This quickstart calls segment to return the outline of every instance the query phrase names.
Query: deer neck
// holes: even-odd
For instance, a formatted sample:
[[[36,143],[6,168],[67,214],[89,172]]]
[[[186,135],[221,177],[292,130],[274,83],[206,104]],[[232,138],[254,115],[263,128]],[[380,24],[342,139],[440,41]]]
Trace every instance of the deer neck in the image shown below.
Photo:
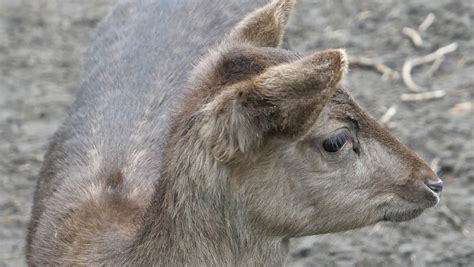
[[[131,247],[136,257],[131,262],[137,261],[150,266],[159,263],[164,266],[246,266],[283,264],[286,257],[287,249],[286,242],[282,242],[282,238],[266,236],[249,222],[246,209],[233,195],[229,187],[229,172],[206,151],[196,139],[194,145],[190,146],[185,144],[176,143],[174,152],[167,156],[168,162],[157,185],[152,202],[145,216],[144,223]]]

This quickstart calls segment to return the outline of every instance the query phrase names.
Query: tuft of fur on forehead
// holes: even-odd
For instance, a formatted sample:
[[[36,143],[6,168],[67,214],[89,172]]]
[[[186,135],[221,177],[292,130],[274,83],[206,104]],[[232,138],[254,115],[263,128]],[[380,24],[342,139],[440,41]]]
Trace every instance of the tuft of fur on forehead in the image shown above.
[[[269,67],[294,61],[302,57],[294,52],[277,48],[265,47],[266,48],[252,46],[247,44],[224,44],[211,52],[197,65],[191,74],[188,83],[191,95],[197,91],[201,91],[201,93],[207,93],[212,97],[224,87],[240,81],[251,79],[262,72]]]

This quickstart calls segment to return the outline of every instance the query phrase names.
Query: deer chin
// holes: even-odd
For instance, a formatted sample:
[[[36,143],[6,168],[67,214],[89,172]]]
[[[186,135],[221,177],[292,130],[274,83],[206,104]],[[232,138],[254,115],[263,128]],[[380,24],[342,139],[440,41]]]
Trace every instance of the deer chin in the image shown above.
[[[432,201],[426,203],[406,201],[397,197],[392,197],[391,199],[378,206],[377,213],[377,222],[389,221],[394,222],[400,222],[410,220],[415,218],[422,214],[424,210],[433,206],[438,202]]]
[[[383,214],[379,221],[383,221],[400,222],[410,220],[415,218],[422,214],[425,209],[421,208],[416,208],[418,209],[395,210],[386,210]]]

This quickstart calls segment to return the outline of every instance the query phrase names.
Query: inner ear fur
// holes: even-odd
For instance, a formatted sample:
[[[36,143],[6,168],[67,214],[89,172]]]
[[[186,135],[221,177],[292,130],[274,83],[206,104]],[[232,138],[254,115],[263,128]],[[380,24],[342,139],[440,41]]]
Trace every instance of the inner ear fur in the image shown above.
[[[261,146],[265,138],[270,135],[279,137],[294,138],[307,132],[315,122],[326,103],[333,94],[347,69],[347,61],[344,51],[339,49],[335,49],[316,53],[293,62],[270,67],[255,77],[225,87],[200,111],[204,114],[205,122],[201,131],[215,157],[221,161],[228,162],[244,155],[250,155]]]

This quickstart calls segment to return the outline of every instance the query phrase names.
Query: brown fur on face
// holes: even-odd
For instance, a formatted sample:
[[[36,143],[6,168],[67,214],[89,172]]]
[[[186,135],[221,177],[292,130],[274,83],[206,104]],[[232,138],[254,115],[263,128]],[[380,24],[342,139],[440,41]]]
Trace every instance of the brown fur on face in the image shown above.
[[[279,48],[294,0],[274,0],[246,17],[194,68],[172,115],[157,113],[167,95],[158,97],[146,90],[159,84],[173,88],[172,93],[182,91],[177,73],[151,72],[130,83],[119,84],[115,92],[108,87],[82,93],[101,100],[90,106],[81,97],[57,136],[48,153],[38,187],[28,241],[28,261],[30,265],[171,266],[265,266],[283,265],[286,256],[288,238],[354,229],[385,220],[398,221],[411,219],[438,202],[440,196],[429,190],[425,184],[439,180],[425,163],[362,110],[339,84],[347,69],[347,60],[344,50],[332,49],[304,56]],[[348,140],[335,152],[326,151],[323,143],[343,131]],[[95,76],[87,76],[85,86],[97,79],[103,82],[114,80],[105,73],[114,66],[108,66]],[[161,135],[155,120],[159,116],[170,116],[167,136]],[[154,57],[160,60],[154,64],[164,68],[181,59]],[[182,29],[184,33],[194,32],[196,24],[208,22],[202,17]],[[175,47],[167,47],[171,53],[187,49],[189,44],[184,42]],[[117,100],[125,99],[119,109],[110,109],[105,104]],[[115,75],[118,81],[130,71],[127,60],[126,71]],[[148,57],[141,57],[140,66],[148,62]],[[135,120],[128,119],[128,113],[136,114]],[[176,68],[191,65],[190,60],[184,65],[176,64]]]

